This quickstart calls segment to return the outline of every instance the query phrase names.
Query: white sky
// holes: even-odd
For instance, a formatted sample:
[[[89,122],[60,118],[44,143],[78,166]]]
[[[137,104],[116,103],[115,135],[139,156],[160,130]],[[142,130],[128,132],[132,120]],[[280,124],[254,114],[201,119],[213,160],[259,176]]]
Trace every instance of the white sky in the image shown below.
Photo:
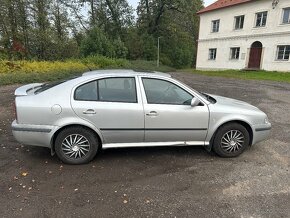
[[[131,5],[135,8],[137,8],[138,2],[139,4],[139,0],[128,0]],[[216,1],[217,0],[204,0],[205,4],[205,6],[207,6],[212,3]]]

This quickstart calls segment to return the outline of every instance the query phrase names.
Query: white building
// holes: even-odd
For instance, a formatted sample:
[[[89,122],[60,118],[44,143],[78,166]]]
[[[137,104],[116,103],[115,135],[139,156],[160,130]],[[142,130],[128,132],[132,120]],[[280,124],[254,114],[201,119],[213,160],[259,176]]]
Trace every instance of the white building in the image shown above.
[[[290,71],[290,0],[218,0],[218,1],[200,11],[200,28],[198,44],[197,69],[206,70],[233,69],[260,69],[272,71]]]

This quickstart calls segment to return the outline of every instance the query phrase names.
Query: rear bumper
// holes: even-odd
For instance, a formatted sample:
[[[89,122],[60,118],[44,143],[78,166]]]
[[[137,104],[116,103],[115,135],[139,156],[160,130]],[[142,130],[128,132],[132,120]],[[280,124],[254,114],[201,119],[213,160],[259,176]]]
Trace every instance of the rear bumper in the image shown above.
[[[266,124],[258,125],[255,125],[253,129],[254,129],[253,140],[252,145],[253,145],[260,142],[265,140],[269,138],[271,130],[271,126],[272,127],[270,123]]]
[[[13,135],[18,142],[22,144],[29,145],[45,147],[51,148],[51,140],[53,136],[53,134],[57,128],[56,126],[35,125],[17,124],[17,122],[13,120],[12,127],[12,131]]]

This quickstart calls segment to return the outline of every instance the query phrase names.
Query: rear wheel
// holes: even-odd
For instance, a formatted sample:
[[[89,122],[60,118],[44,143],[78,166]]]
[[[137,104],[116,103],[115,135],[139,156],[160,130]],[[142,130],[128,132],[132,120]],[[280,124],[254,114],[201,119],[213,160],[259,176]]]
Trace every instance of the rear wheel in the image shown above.
[[[250,138],[247,129],[243,126],[237,123],[230,123],[221,127],[218,131],[214,139],[213,144],[213,149],[215,153],[222,157],[236,157],[243,153],[244,151],[249,145]]]
[[[97,152],[99,145],[98,141],[93,132],[84,128],[80,127],[73,127],[62,130],[58,135],[55,142],[55,150],[57,155],[64,163],[71,164],[84,164],[90,162],[95,156]]]

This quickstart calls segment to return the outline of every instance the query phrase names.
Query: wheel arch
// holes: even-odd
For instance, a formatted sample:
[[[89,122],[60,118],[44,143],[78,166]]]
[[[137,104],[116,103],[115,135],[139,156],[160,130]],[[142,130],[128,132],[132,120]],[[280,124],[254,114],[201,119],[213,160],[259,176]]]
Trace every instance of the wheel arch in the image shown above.
[[[78,123],[74,124],[68,124],[61,127],[58,130],[53,133],[50,144],[51,144],[51,152],[53,156],[55,152],[55,141],[60,132],[61,132],[65,129],[75,127],[80,127],[88,130],[92,132],[95,136],[99,142],[100,144],[100,149],[102,146],[103,141],[101,136],[99,132],[98,132],[93,128],[83,124],[79,124]]]
[[[237,123],[241,125],[246,128],[249,134],[250,138],[249,145],[252,145],[253,139],[253,135],[254,133],[252,128],[250,124],[247,122],[243,120],[235,119],[237,120],[232,120],[221,123],[216,129],[210,140],[210,149],[212,149],[212,144],[215,137],[220,128],[228,124],[233,123]]]

